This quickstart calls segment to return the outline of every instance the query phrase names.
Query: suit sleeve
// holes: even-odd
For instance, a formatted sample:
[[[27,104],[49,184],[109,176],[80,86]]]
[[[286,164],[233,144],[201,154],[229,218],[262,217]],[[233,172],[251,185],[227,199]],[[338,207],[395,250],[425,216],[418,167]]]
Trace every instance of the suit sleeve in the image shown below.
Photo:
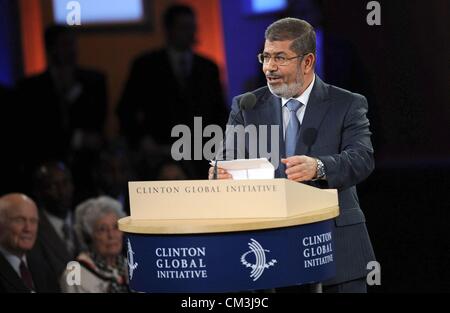
[[[339,154],[318,157],[324,164],[329,188],[346,189],[359,183],[368,177],[374,168],[374,164],[373,149],[370,137],[371,133],[369,129],[370,124],[367,117],[368,107],[367,100],[362,95],[354,95],[354,98],[344,119],[341,137],[341,148]]]

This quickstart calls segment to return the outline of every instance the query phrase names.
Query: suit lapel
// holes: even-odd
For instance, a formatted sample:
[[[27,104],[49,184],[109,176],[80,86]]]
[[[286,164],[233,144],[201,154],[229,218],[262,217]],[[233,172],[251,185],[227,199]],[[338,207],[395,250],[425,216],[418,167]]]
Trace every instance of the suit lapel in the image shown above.
[[[316,74],[316,79],[308,103],[304,117],[296,150],[296,155],[303,155],[307,152],[308,148],[303,141],[303,136],[305,129],[312,128],[319,130],[322,122],[330,107],[327,87],[320,78]],[[257,109],[253,110],[255,121],[250,120],[245,124],[266,125],[279,125],[279,148],[280,160],[285,157],[285,147],[282,112],[281,99],[275,96],[267,89],[263,96],[258,101],[263,105]],[[285,166],[280,162],[278,167],[275,171],[275,177],[280,178],[280,177],[285,178]],[[271,151],[272,147],[271,139],[268,139],[268,151]],[[270,138],[270,129],[268,131],[268,138]]]
[[[271,125],[279,125],[279,147],[280,161],[284,156],[285,147],[283,132],[283,125],[282,112],[281,99],[275,96],[267,89],[266,93],[264,95],[261,99],[261,101],[264,105],[259,111],[256,117],[257,120],[260,121],[259,125],[268,125],[269,127],[267,134],[268,138],[268,144],[267,151],[272,151],[271,132]],[[275,171],[275,177],[283,177],[284,169],[284,165],[279,162],[279,166]]]
[[[302,124],[299,138],[297,144],[296,151],[296,155],[306,155],[308,148],[304,143],[303,137],[306,129],[312,128],[318,131],[325,116],[330,108],[330,104],[328,95],[328,91],[327,87],[320,78],[316,74],[316,79],[308,102]]]

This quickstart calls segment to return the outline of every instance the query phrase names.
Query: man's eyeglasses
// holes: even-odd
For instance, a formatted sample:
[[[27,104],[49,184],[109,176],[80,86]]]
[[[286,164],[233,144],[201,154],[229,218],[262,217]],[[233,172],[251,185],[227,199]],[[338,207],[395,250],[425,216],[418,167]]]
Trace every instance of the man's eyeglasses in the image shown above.
[[[307,53],[289,58],[285,56],[281,55],[271,56],[268,54],[261,53],[257,55],[258,61],[262,64],[268,64],[273,57],[273,59],[274,63],[278,66],[282,66],[287,64],[291,60],[298,58],[303,57],[308,54],[309,53]]]

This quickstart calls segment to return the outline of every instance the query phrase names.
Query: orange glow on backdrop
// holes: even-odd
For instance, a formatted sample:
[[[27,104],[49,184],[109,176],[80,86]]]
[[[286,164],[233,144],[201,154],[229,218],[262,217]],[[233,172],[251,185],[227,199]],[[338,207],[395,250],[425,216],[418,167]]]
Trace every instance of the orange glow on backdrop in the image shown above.
[[[45,70],[46,66],[46,59],[44,47],[43,31],[41,9],[41,5],[39,0],[19,0],[20,16],[20,21],[21,25],[23,60],[25,76],[28,76],[39,73]]]

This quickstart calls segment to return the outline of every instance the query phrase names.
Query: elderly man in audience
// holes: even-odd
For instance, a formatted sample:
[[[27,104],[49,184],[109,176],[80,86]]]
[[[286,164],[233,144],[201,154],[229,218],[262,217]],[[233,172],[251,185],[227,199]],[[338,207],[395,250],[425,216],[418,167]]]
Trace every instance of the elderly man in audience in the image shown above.
[[[36,240],[39,220],[37,207],[33,200],[22,194],[9,194],[0,198],[0,293],[5,293],[54,292],[59,291],[58,286],[52,281],[48,266],[41,260],[32,258],[27,255],[34,245]]]
[[[61,280],[61,288],[64,292],[85,293],[83,292],[102,293],[128,292],[128,278],[125,259],[122,254],[123,238],[123,234],[118,228],[118,219],[124,216],[122,205],[117,201],[109,197],[103,197],[88,200],[82,203],[76,208],[75,219],[75,229],[80,242],[84,248],[82,253],[78,256],[76,260],[80,265],[80,284],[71,284],[68,276],[72,275],[70,271],[66,271]]]

